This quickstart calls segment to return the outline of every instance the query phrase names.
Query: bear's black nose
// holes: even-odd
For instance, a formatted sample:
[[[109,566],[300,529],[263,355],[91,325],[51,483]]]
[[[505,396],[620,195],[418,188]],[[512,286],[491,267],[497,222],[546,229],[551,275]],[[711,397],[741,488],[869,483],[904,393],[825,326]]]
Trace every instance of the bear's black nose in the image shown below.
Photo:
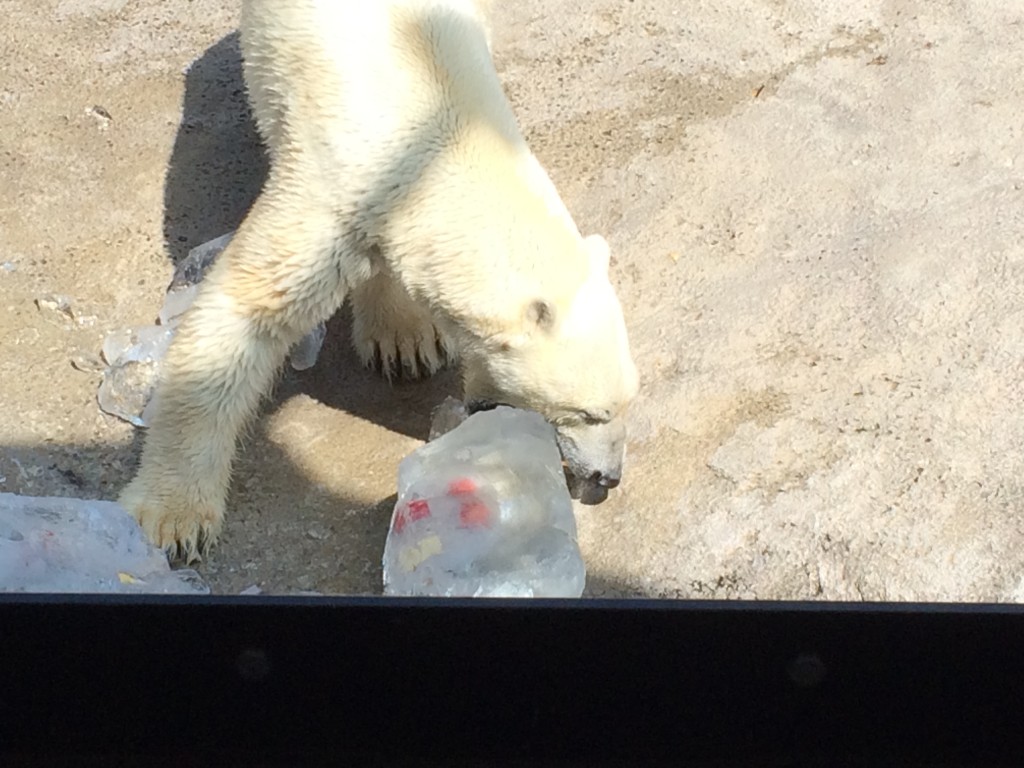
[[[589,477],[591,482],[604,488],[613,489],[619,485],[621,479],[619,475],[606,474],[596,471]]]

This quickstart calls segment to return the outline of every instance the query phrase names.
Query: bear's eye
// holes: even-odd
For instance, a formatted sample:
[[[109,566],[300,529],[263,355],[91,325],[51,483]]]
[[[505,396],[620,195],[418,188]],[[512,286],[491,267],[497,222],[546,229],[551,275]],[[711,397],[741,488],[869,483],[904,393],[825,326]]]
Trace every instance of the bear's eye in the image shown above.
[[[597,411],[583,411],[580,415],[582,420],[585,424],[593,426],[607,423],[610,419],[610,416],[608,412],[603,410]]]
[[[611,419],[610,412],[602,409],[585,410],[581,409],[572,409],[563,411],[554,418],[549,417],[552,423],[558,426],[563,426],[567,427],[580,425],[595,426],[608,423]]]

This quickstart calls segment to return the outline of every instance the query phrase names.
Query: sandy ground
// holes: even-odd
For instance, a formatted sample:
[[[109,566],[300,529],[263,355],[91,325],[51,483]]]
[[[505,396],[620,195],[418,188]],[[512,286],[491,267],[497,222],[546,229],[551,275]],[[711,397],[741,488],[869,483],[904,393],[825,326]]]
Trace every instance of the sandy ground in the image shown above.
[[[591,595],[819,599],[1024,600],[1022,359],[1024,355],[1024,60],[1019,56],[1024,7],[999,0],[807,0],[595,2],[521,1],[499,7],[496,23],[497,64],[525,132],[583,229],[607,235],[642,377],[624,485],[605,505],[578,509]],[[266,166],[246,111],[234,26],[237,1],[5,0],[0,9],[0,491],[112,499],[129,476],[140,446],[136,429],[98,411],[96,355],[107,330],[152,322],[174,265],[191,247],[235,227],[259,188]],[[430,408],[458,387],[454,376],[393,388],[359,368],[347,340],[347,316],[336,317],[317,368],[288,373],[240,455],[224,540],[200,570],[219,593],[256,585],[268,592],[376,593],[398,460],[425,439]],[[52,309],[52,294],[70,298],[70,313]]]

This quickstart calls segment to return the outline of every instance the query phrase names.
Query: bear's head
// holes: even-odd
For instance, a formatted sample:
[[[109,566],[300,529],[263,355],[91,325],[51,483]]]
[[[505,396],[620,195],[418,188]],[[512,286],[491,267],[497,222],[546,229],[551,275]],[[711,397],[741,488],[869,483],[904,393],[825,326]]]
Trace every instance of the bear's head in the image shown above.
[[[530,409],[540,413],[555,427],[572,495],[588,503],[600,503],[620,481],[625,451],[627,408],[638,391],[638,373],[631,355],[621,306],[608,275],[609,252],[607,243],[597,234],[578,241],[586,253],[587,273],[572,285],[538,290],[515,303],[516,319],[504,332],[491,334],[464,357],[464,393],[470,412],[499,404]]]

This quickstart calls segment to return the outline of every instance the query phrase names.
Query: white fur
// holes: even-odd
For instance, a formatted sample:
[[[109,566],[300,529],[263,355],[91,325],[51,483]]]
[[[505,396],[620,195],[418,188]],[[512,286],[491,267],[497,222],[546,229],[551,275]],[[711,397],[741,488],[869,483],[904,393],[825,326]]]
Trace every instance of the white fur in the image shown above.
[[[365,361],[378,360],[386,373],[428,374],[461,356],[466,395],[536,409],[558,426],[564,456],[573,472],[617,479],[623,453],[625,409],[638,388],[622,313],[608,278],[608,245],[599,237],[582,238],[549,178],[526,146],[496,75],[481,1],[246,0],[240,27],[250,101],[270,155],[271,169],[265,189],[209,275],[171,346],[138,473],[121,498],[156,543],[193,559],[219,534],[237,434],[270,388],[289,346],[350,299],[356,347]]]

